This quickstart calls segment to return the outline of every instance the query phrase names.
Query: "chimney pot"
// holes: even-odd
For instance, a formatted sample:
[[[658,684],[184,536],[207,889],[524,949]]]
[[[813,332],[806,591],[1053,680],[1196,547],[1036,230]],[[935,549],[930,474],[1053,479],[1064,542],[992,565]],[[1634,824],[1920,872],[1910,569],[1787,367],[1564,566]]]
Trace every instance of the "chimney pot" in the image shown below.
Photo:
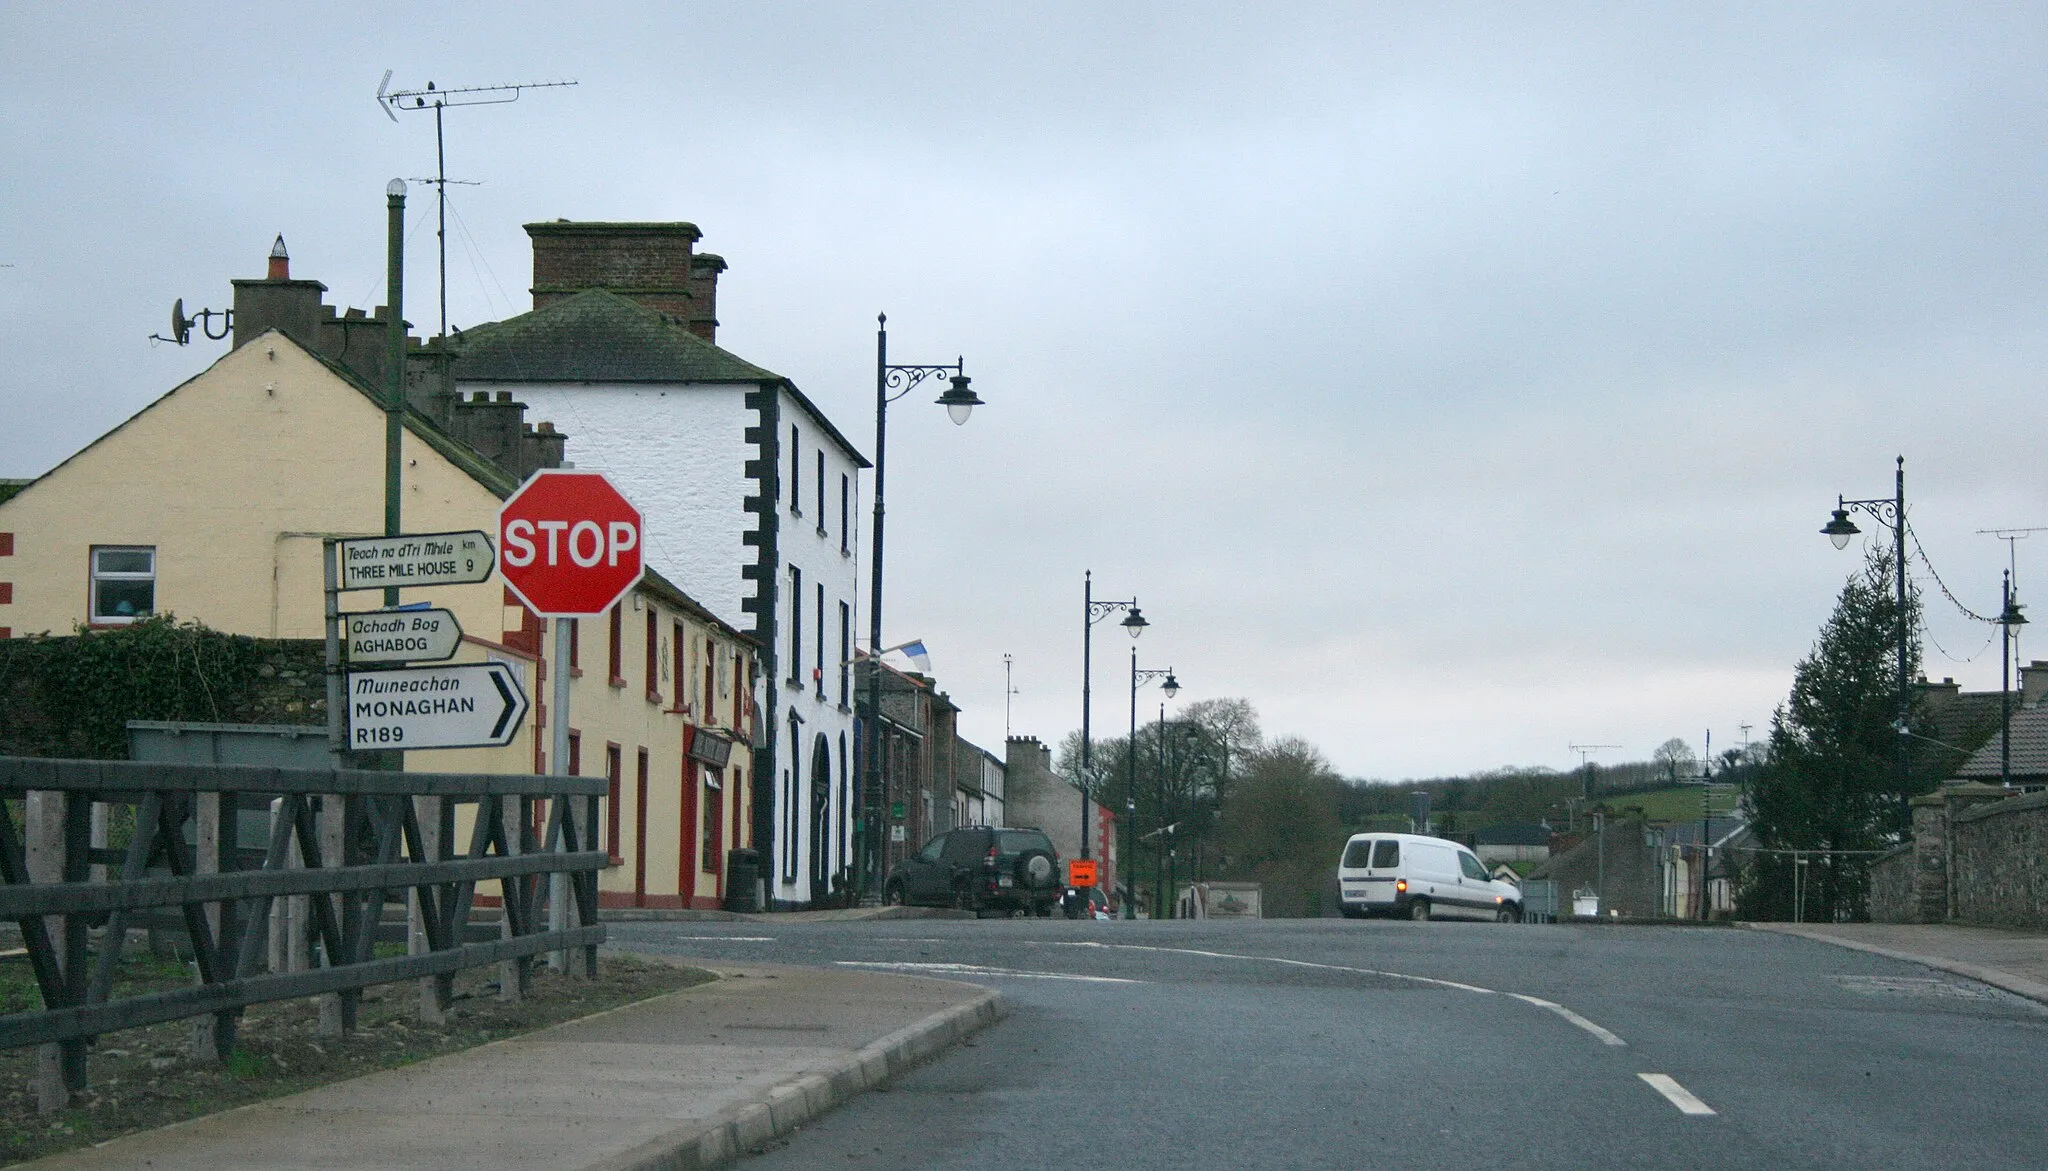
[[[496,401],[502,403],[508,403],[512,401],[512,393],[508,391],[499,391],[496,395]]]
[[[276,237],[268,258],[267,280],[289,280],[289,258],[285,243],[280,233]]]

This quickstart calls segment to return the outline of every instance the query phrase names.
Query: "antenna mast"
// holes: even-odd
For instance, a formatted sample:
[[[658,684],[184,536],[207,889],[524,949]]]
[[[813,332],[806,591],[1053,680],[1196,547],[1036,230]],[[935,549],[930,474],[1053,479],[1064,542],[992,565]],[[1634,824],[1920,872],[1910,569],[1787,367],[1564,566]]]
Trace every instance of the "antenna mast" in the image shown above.
[[[388,90],[393,71],[387,70],[377,90],[377,101],[391,119],[397,123],[396,110],[417,111],[431,109],[435,116],[437,169],[435,178],[421,181],[432,183],[437,191],[440,336],[445,338],[448,332],[446,286],[446,187],[451,181],[446,176],[442,113],[446,107],[511,103],[517,100],[524,89],[557,88],[578,85],[574,80],[463,87],[440,89],[431,81],[421,90]]]

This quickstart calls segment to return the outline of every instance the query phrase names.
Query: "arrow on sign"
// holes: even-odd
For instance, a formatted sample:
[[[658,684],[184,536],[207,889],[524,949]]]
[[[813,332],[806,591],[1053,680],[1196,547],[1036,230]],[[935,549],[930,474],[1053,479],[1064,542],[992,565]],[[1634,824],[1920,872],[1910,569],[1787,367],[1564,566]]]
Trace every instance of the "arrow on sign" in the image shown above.
[[[347,673],[346,682],[349,747],[356,750],[494,747],[508,744],[518,731],[529,704],[513,668],[498,661],[455,665]]]
[[[461,640],[462,632],[455,615],[449,610],[437,608],[407,609],[344,614],[345,654],[351,664],[386,663],[445,660],[453,656]]]
[[[480,583],[490,578],[496,557],[488,535],[481,530],[345,540],[338,545],[343,590]]]

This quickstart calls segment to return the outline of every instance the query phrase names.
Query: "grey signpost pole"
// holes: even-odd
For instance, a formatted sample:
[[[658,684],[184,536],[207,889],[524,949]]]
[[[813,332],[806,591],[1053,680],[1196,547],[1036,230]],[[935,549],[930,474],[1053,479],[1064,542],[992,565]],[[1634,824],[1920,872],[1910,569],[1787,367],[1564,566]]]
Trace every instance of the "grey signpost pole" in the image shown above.
[[[552,699],[549,776],[569,776],[569,728],[571,635],[573,619],[557,617],[551,620],[554,628],[554,659],[552,669]],[[549,924],[551,930],[560,931],[569,927],[569,881],[566,873],[556,872],[549,877]],[[570,953],[566,950],[558,950],[550,954],[550,969],[565,973],[570,967]],[[565,838],[558,837],[553,847],[558,853],[566,850]],[[566,800],[558,795],[553,800]]]

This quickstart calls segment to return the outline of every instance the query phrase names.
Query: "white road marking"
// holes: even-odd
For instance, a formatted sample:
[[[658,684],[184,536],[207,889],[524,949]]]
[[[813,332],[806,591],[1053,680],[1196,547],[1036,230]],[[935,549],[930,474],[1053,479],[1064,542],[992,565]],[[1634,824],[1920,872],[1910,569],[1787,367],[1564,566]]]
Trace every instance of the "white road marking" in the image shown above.
[[[695,941],[769,943],[777,941],[773,937],[733,936],[719,935],[684,935],[666,937],[674,940]]]
[[[1564,1006],[1540,998],[1496,990],[1466,983],[1381,970],[1329,964],[1278,957],[1250,955],[1148,945],[1112,944],[1093,941],[1031,941],[1036,945],[1148,951],[1272,963],[1374,976],[1486,995],[1503,995],[1552,1012],[1612,1047],[1626,1047],[1626,1042],[1617,1035]]]
[[[1717,1112],[1669,1076],[1661,1073],[1638,1073],[1639,1078],[1656,1090],[1686,1115],[1714,1116]]]
[[[1507,993],[1514,999],[1546,1009],[1593,1035],[1610,1047],[1626,1047],[1626,1042],[1617,1035],[1568,1008],[1554,1002],[1523,994]]]
[[[1047,972],[1024,971],[968,964],[925,962],[834,961],[836,966],[905,971],[927,974],[1043,979],[1112,984],[1140,984],[1144,981],[1122,978]]]

